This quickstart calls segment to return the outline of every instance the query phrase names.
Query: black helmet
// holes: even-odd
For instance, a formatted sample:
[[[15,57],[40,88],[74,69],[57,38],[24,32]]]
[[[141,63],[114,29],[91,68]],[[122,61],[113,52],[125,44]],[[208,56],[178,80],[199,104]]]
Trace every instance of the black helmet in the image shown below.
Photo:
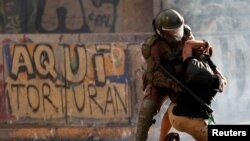
[[[165,37],[164,36],[163,31],[172,31],[176,30],[176,34],[178,31],[178,35],[173,34],[172,36],[175,38],[179,38],[178,39],[183,37],[184,29],[183,27],[184,23],[184,18],[176,11],[172,9],[167,9],[158,13],[153,22],[153,25],[156,33],[162,37],[167,38]]]

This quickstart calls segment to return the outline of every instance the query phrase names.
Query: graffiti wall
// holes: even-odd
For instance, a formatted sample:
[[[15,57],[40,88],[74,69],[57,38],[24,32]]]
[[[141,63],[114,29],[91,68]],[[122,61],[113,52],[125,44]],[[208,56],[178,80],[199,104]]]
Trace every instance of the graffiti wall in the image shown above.
[[[3,123],[9,122],[14,123],[30,123],[39,121],[43,123],[53,123],[70,124],[85,125],[94,124],[96,125],[106,123],[122,123],[129,124],[135,110],[132,109],[132,95],[137,94],[131,90],[131,83],[136,83],[134,78],[130,78],[131,73],[141,68],[139,66],[131,65],[130,61],[140,57],[138,56],[130,57],[131,52],[140,52],[139,42],[133,44],[124,42],[102,43],[97,44],[89,43],[82,43],[76,44],[72,43],[36,43],[32,41],[32,36],[28,36],[24,42],[14,41],[7,37],[2,40],[1,51],[1,80],[0,86],[1,102],[0,106],[1,110],[0,117],[0,121]],[[143,61],[141,58],[139,61]]]
[[[46,0],[0,0],[0,33],[99,33],[122,32],[145,32],[150,31],[150,24],[142,27],[139,24],[138,19],[142,20],[140,21],[151,23],[150,19],[152,18],[152,7],[150,7],[152,2],[146,2],[146,0],[139,0],[135,2],[131,0],[124,1],[116,0]],[[134,22],[128,30],[126,22],[127,20],[129,23]],[[140,9],[141,12],[136,12],[134,11]],[[147,13],[148,17],[142,16]]]

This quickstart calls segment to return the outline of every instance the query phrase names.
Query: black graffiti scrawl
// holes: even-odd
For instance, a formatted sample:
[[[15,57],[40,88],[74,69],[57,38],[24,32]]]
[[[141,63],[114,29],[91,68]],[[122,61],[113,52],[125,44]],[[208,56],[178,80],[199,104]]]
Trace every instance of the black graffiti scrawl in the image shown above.
[[[106,32],[114,32],[115,30],[116,15],[116,11],[119,0],[75,0],[71,1],[65,0],[39,0],[38,3],[37,11],[36,28],[38,32],[45,33],[79,33],[86,32],[84,33]]]
[[[33,14],[34,9],[33,4],[35,1],[36,0],[30,1],[32,0],[21,0],[23,1],[17,0],[0,0],[0,33],[24,33],[29,32],[34,29],[33,28],[33,26],[29,24],[32,23],[32,15],[35,17]]]

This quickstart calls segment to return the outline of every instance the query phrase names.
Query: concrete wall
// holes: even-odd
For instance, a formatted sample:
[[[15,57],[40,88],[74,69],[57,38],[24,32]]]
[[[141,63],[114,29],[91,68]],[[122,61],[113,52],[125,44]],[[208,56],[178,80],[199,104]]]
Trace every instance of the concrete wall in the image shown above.
[[[108,33],[113,32],[117,33],[132,32],[145,32],[152,31],[151,26],[151,21],[153,17],[153,2],[146,0],[74,0],[21,0],[10,0],[6,1],[4,0],[0,0],[0,33]]]

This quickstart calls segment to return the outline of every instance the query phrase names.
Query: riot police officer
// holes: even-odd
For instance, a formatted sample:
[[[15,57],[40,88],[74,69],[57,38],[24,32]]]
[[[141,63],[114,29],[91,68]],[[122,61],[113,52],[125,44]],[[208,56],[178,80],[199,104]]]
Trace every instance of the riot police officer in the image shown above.
[[[182,90],[177,83],[172,80],[164,74],[164,70],[166,70],[178,79],[182,80],[183,75],[182,68],[182,50],[184,42],[188,40],[194,39],[190,28],[184,22],[184,18],[175,10],[171,9],[167,9],[158,13],[153,21],[153,26],[155,34],[150,37],[146,39],[141,48],[142,54],[146,61],[147,67],[142,77],[143,81],[143,85],[144,95],[140,108],[137,126],[136,141],[143,141],[147,140],[148,134],[149,129],[154,121],[153,117],[157,114],[161,107],[164,101],[169,98],[174,102],[178,93],[182,92]],[[172,127],[170,126],[165,126],[166,130],[170,129]]]

